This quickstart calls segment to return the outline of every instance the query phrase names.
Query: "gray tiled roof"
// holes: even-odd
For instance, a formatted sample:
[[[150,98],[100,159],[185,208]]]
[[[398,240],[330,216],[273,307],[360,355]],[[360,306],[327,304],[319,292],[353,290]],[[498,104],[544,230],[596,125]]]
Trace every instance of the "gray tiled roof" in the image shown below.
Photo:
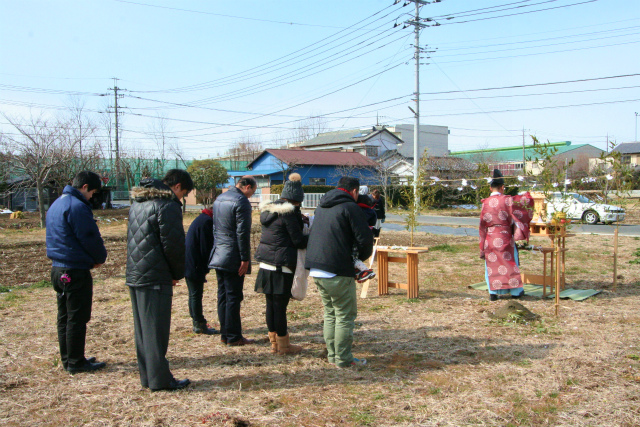
[[[640,153],[640,142],[635,142],[631,143],[623,143],[617,146],[613,151],[616,151],[621,153],[622,154],[627,154]]]
[[[384,131],[385,131],[397,138],[397,136],[385,129],[376,130],[370,129],[355,129],[321,133],[316,137],[303,142],[299,147],[305,147],[323,145],[346,143],[350,143],[364,141]]]

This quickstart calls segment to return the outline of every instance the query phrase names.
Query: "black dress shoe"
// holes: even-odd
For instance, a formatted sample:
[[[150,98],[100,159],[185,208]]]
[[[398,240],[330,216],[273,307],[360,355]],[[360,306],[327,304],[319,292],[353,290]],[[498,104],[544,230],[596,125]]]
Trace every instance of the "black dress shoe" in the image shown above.
[[[524,297],[525,293],[523,290],[519,295],[515,296],[511,296],[512,299],[522,299],[520,298]]]
[[[209,327],[209,326],[206,321],[201,323],[194,323],[193,330],[194,333],[199,334],[212,335],[219,334],[220,332],[214,328]]]
[[[173,379],[168,387],[157,389],[152,389],[150,390],[154,392],[157,391],[173,391],[183,389],[187,387],[190,383],[190,379],[179,380]]]
[[[256,343],[255,342],[255,340],[248,339],[244,337],[234,342],[228,342],[227,340],[227,345],[230,346],[242,346],[252,344]]]
[[[105,367],[107,363],[101,362],[90,362],[87,360],[84,365],[80,366],[82,367],[74,368],[70,367],[67,369],[69,373],[73,375],[74,374],[84,372],[91,372],[96,371]]]
[[[86,361],[92,363],[96,362],[96,357],[91,357],[87,359],[86,360]]]

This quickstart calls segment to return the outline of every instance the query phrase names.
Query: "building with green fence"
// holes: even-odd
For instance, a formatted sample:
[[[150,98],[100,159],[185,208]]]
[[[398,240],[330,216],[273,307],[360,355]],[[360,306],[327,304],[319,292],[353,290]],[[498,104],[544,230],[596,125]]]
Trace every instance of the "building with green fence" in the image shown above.
[[[536,174],[541,171],[535,159],[541,157],[536,152],[534,145],[521,145],[501,148],[481,149],[451,152],[450,156],[464,159],[475,164],[485,164],[491,169],[498,169],[506,176],[522,175],[526,171]],[[603,150],[589,144],[573,144],[569,141],[546,144],[556,150],[554,157],[560,160],[575,161],[571,168],[574,171],[584,170],[588,172],[589,166],[589,159],[599,157]]]

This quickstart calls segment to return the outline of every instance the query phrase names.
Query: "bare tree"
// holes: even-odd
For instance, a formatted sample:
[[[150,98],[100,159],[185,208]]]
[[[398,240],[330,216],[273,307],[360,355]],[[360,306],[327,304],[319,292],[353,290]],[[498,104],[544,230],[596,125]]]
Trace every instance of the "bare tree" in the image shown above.
[[[295,145],[315,137],[320,133],[328,131],[328,122],[326,117],[318,116],[311,116],[302,120],[301,120],[295,124],[295,128],[291,132],[291,136],[290,140],[293,145]]]
[[[156,119],[152,124],[150,130],[151,133],[159,153],[160,153],[160,161],[157,167],[156,175],[160,176],[163,175],[166,166],[167,158],[167,154],[171,149],[167,134],[168,130],[168,126],[166,117],[159,114]]]
[[[262,143],[254,137],[249,135],[245,135],[234,143],[227,151],[225,157],[229,157],[229,160],[242,161],[253,161],[264,149]]]
[[[76,150],[77,140],[69,137],[70,127],[69,122],[59,120],[49,121],[41,117],[31,117],[29,121],[22,123],[3,114],[4,118],[18,131],[18,136],[4,135],[2,141],[7,158],[13,173],[27,178],[27,182],[35,184],[37,193],[38,205],[40,216],[41,227],[45,228],[45,205],[44,188],[50,181],[55,170],[73,163],[76,159]]]

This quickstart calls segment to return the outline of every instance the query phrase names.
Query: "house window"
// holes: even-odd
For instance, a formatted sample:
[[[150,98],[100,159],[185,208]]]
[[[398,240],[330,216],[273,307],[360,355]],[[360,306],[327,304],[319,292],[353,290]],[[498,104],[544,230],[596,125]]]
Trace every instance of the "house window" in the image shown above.
[[[366,156],[369,157],[378,157],[378,147],[376,146],[366,146]]]
[[[631,156],[629,155],[625,155],[621,156],[621,163],[626,164],[630,164],[631,160]]]
[[[326,178],[309,178],[309,184],[312,185],[326,185]]]

